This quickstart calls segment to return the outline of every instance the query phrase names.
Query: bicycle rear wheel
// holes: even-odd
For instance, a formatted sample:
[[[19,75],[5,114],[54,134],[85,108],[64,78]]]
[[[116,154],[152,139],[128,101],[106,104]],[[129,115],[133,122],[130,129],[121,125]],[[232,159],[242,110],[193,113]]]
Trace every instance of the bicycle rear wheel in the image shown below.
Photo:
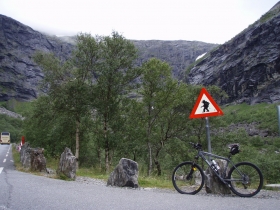
[[[202,188],[204,184],[204,175],[203,171],[200,166],[192,162],[184,162],[180,164],[174,169],[172,176],[172,182],[174,187],[179,193],[184,194],[195,194],[199,192]]]
[[[243,197],[251,197],[257,194],[261,189],[263,185],[263,176],[259,168],[255,165],[249,162],[241,162],[231,168],[228,174],[230,181],[231,190],[237,195]]]

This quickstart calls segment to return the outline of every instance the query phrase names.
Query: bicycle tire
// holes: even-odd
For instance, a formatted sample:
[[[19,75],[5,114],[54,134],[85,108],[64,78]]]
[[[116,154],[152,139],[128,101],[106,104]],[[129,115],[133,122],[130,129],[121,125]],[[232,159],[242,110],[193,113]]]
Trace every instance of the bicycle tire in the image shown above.
[[[255,165],[249,162],[240,162],[231,168],[228,174],[228,178],[232,181],[229,182],[231,190],[237,195],[241,197],[251,197],[257,194],[261,189],[263,185],[263,176],[259,168]]]
[[[180,164],[174,169],[174,170],[172,174],[172,182],[174,187],[179,193],[184,194],[191,194],[193,195],[197,193],[201,190],[204,185],[204,173],[200,166],[192,162],[184,162]],[[190,173],[192,169],[192,173],[190,174]],[[188,177],[189,174],[190,176]]]

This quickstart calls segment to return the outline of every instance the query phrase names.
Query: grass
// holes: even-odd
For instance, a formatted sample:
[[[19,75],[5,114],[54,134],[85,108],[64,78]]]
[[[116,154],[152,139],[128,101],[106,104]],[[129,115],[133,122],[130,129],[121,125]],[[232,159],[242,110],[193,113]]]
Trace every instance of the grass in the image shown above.
[[[229,125],[232,123],[247,123],[258,122],[259,124],[259,128],[263,129],[268,128],[272,134],[278,132],[278,123],[277,110],[276,106],[279,104],[272,104],[262,103],[254,105],[250,105],[243,103],[245,104],[240,104],[232,106],[228,106],[223,108],[224,115],[220,120],[220,124]]]
[[[20,161],[20,154],[16,149],[14,145],[12,145],[12,152],[14,163],[16,170],[17,170],[21,171],[22,169],[22,167]]]
[[[138,179],[138,183],[140,187],[149,188],[165,188],[172,189],[173,187],[171,180],[167,178],[161,177],[152,177],[154,176],[148,177],[139,175]],[[92,167],[90,168],[79,168],[76,174],[77,176],[81,176],[93,178],[102,180],[106,182],[108,181],[109,175],[96,169]]]
[[[156,188],[169,189],[174,189],[171,179],[167,179],[162,177],[149,177],[139,176],[138,180],[139,184],[140,187],[149,188],[147,187],[154,188],[152,187]]]
[[[107,181],[109,177],[109,175],[105,173],[99,172],[101,171],[96,169],[92,167],[90,168],[79,168],[76,173],[77,177],[78,176],[88,177],[98,179],[105,181]]]

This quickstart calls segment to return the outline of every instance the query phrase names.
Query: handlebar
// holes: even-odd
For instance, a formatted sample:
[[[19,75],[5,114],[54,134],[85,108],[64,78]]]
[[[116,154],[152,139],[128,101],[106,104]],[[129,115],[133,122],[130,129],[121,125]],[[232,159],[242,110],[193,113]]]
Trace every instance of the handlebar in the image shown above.
[[[198,143],[194,143],[190,142],[188,143],[191,144],[193,147],[194,148],[197,150],[202,150],[202,145]]]

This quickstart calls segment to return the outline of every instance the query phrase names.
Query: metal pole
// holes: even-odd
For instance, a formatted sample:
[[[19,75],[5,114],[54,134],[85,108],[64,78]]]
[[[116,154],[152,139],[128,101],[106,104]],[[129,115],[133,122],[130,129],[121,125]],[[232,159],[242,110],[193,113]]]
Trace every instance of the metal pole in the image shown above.
[[[278,121],[279,133],[280,136],[280,107],[278,104],[277,109],[278,117]]]
[[[211,153],[211,144],[210,135],[209,122],[208,117],[205,118],[206,122],[206,131],[208,146],[208,152]]]

